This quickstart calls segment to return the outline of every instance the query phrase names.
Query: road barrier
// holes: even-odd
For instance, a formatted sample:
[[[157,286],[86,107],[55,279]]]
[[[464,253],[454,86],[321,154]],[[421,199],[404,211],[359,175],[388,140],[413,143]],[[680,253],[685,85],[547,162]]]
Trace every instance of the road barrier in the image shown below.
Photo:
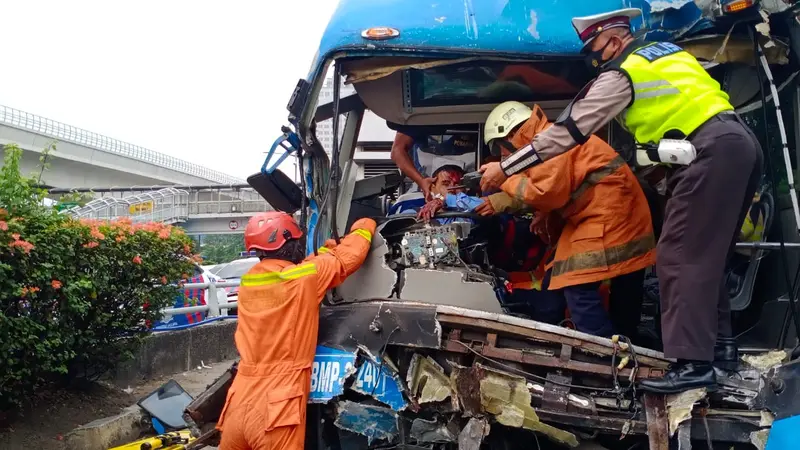
[[[201,305],[188,307],[172,308],[167,308],[161,311],[167,316],[171,316],[197,312],[206,312],[208,318],[223,316],[227,316],[230,309],[237,308],[238,302],[229,302],[219,303],[217,295],[217,289],[228,287],[237,287],[241,285],[238,279],[233,281],[225,281],[201,283],[189,283],[181,285],[181,288],[186,290],[199,289],[208,289],[208,295],[206,295],[206,305]]]

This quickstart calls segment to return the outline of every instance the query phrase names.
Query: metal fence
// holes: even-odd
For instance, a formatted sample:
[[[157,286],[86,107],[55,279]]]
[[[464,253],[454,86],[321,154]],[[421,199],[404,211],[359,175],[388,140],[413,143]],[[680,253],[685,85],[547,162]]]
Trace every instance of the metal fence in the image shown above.
[[[196,289],[208,289],[208,293],[206,296],[206,305],[176,308],[167,308],[162,311],[165,316],[179,315],[197,312],[208,312],[207,318],[222,316],[227,316],[230,309],[237,308],[239,302],[219,302],[217,296],[217,289],[222,288],[240,286],[240,280],[232,280],[232,281],[184,284],[182,288],[187,290]]]
[[[106,197],[94,200],[81,207],[75,207],[62,212],[77,218],[87,218],[105,220],[110,220],[122,217],[130,218],[134,222],[160,222],[169,224],[186,221],[189,213],[189,194],[186,190],[171,188],[167,188],[157,191],[144,193],[122,198]]]
[[[58,139],[78,144],[138,160],[219,183],[228,184],[235,184],[244,183],[240,179],[202,166],[135,145],[62,123],[12,108],[0,105],[0,123],[13,127]]]

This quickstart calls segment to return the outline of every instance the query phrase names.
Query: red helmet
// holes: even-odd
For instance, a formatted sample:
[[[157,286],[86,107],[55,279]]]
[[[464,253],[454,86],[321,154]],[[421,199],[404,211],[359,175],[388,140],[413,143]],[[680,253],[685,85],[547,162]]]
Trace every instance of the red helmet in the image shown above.
[[[289,239],[298,239],[302,236],[302,232],[294,219],[288,214],[284,212],[272,211],[257,214],[250,219],[245,230],[244,242],[247,251],[255,250],[272,251],[279,250]]]

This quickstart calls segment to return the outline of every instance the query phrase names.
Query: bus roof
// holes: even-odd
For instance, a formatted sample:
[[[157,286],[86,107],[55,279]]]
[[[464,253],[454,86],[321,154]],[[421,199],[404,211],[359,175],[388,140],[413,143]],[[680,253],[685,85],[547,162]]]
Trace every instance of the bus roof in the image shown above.
[[[630,7],[642,8],[643,16],[634,20],[633,27],[638,29],[645,25],[651,30],[665,29],[679,33],[694,32],[709,26],[692,0],[434,0],[341,0],[325,31],[309,79],[313,76],[330,53],[347,50],[386,54],[413,51],[420,56],[433,53],[544,56],[576,55],[580,51],[581,44],[571,24],[571,17],[590,15]],[[374,27],[390,27],[399,31],[399,36],[384,40],[369,40],[362,37],[362,32]]]

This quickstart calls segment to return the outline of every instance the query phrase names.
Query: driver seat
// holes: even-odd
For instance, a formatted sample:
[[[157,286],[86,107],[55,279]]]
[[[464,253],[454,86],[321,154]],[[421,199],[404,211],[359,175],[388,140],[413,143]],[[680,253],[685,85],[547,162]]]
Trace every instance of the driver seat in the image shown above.
[[[395,202],[389,209],[388,215],[389,216],[417,209],[425,205],[425,201],[423,193],[418,191],[419,192],[410,192],[400,195]]]

